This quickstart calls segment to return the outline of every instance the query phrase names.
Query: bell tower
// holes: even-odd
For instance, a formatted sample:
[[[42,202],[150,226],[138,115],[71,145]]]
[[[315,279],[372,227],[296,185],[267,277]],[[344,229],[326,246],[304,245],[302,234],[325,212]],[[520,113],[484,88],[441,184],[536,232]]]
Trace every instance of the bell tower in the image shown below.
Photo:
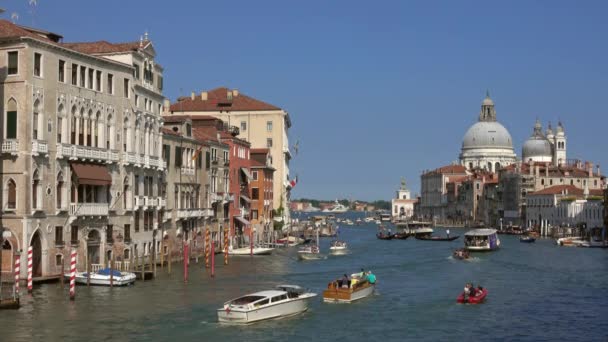
[[[554,138],[554,144],[553,142],[554,151],[553,164],[556,166],[562,165],[566,163],[567,155],[567,140],[561,120],[558,124]]]
[[[489,91],[486,91],[486,96],[482,102],[479,118],[479,121],[484,121],[488,122],[491,121],[497,121],[496,117],[496,113],[493,100],[490,98]]]

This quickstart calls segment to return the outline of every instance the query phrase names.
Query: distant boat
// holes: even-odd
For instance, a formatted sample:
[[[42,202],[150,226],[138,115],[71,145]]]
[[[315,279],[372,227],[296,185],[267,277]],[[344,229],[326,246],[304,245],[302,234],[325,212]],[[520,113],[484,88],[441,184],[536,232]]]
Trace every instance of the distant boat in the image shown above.
[[[498,249],[500,245],[500,241],[497,236],[497,230],[488,228],[484,228],[482,229],[475,229],[465,233],[465,238],[464,245],[465,249],[472,251],[490,251]]]
[[[229,247],[229,252],[228,250],[229,255],[239,256],[260,255],[268,255],[272,254],[273,248],[269,248],[257,246],[254,246],[253,249],[250,247],[234,248],[236,249],[230,248]]]
[[[455,235],[457,236],[446,237],[430,236],[418,236],[414,237],[418,240],[429,241],[453,241],[459,238],[459,235]]]
[[[331,244],[330,249],[330,253],[334,255],[339,255],[344,254],[348,251],[348,247],[345,241],[334,240]]]
[[[122,272],[115,269],[105,268],[99,270],[95,272],[91,272],[90,275],[86,272],[76,272],[75,282],[79,284],[85,284],[105,286],[123,286],[128,285],[134,283],[136,279],[136,274],[129,272]],[[68,279],[70,278],[70,274],[63,274]]]
[[[322,212],[327,213],[344,213],[348,211],[348,208],[340,203],[336,200],[334,206],[331,208],[324,209]]]
[[[523,236],[519,238],[520,242],[527,243],[534,243],[536,239],[532,237],[528,236]]]

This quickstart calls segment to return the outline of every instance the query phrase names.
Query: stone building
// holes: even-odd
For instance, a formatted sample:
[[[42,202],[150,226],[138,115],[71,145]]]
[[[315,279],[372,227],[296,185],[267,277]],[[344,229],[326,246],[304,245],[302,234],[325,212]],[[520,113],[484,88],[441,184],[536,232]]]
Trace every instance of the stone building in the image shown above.
[[[516,161],[516,155],[513,148],[513,144],[511,136],[507,129],[501,124],[497,120],[494,102],[487,94],[481,105],[478,122],[471,126],[466,133],[463,139],[460,157],[460,162],[467,170],[478,169],[484,169],[490,172],[497,172],[500,168],[511,164]]]
[[[604,207],[602,195],[605,192],[601,189],[581,189],[573,185],[556,185],[535,192],[529,193],[526,199],[527,203],[526,207],[527,213],[527,226],[538,230],[544,236],[550,236],[552,232],[552,227],[575,227],[589,229],[603,226]]]
[[[391,199],[391,215],[393,219],[406,220],[412,218],[414,215],[414,206],[417,201],[416,199],[412,199],[409,189],[407,189],[406,184],[404,179],[402,179],[400,188],[396,191],[396,198]]]
[[[447,220],[448,214],[447,210],[448,198],[448,190],[446,185],[455,179],[459,179],[470,174],[463,165],[447,165],[431,171],[424,172],[421,177],[421,193],[419,211],[415,216],[428,219],[435,219],[441,221]]]
[[[2,226],[13,233],[9,242],[12,255],[21,255],[21,265],[27,265],[26,252],[29,246],[33,247],[34,277],[46,277],[59,275],[72,247],[78,250],[78,269],[83,270],[86,262],[102,268],[113,255],[119,262],[118,267],[135,252],[135,245],[141,246],[137,253],[143,254],[153,250],[154,225],[146,225],[137,233],[134,228],[138,212],[149,211],[153,217],[158,209],[159,197],[157,185],[165,169],[160,157],[162,94],[162,67],[155,62],[156,54],[151,42],[147,37],[135,42],[114,44],[105,41],[86,43],[63,43],[59,34],[23,27],[0,19],[0,44],[5,52],[0,55],[2,105],[1,168],[2,194]],[[26,278],[26,267],[22,267],[22,278]]]
[[[290,194],[288,189],[290,177],[289,165],[291,154],[288,137],[291,121],[289,114],[283,109],[248,96],[235,89],[231,90],[227,88],[218,88],[208,91],[204,91],[199,94],[192,93],[191,97],[182,97],[170,106],[171,115],[187,114],[193,117],[200,116],[211,116],[219,118],[231,126],[239,127],[238,137],[251,143],[251,148],[269,148],[272,166],[276,169],[274,176],[274,188],[273,209],[284,208],[284,217],[279,219],[285,222],[290,222],[288,201]]]

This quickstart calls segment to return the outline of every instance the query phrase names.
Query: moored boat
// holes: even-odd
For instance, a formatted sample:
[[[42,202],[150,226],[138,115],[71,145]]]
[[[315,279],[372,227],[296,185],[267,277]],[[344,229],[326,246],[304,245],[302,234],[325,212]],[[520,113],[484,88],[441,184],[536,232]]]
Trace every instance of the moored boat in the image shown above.
[[[324,302],[339,303],[349,303],[369,296],[373,294],[375,287],[376,279],[374,275],[367,276],[363,274],[353,274],[349,284],[343,284],[342,280],[333,281],[328,284],[327,288],[323,293],[323,298]]]
[[[528,236],[523,236],[519,238],[519,241],[523,243],[534,243],[536,239],[532,237]]]
[[[228,254],[231,255],[238,256],[261,255],[268,255],[272,254],[273,248],[262,247],[258,246],[254,246],[253,248],[249,247],[235,248],[229,248]]]
[[[221,323],[236,324],[247,324],[270,319],[292,316],[303,312],[308,309],[308,300],[316,295],[315,293],[307,292],[299,286],[290,285],[277,286],[276,290],[261,291],[243,296],[224,303],[223,307],[217,310],[218,320]]]
[[[497,236],[497,232],[495,229],[485,228],[480,229],[475,229],[465,233],[464,241],[464,245],[465,249],[473,251],[490,251],[498,249],[500,245],[500,241]]]
[[[105,268],[99,270],[95,272],[91,272],[90,275],[86,272],[76,272],[75,281],[79,284],[85,284],[105,286],[123,286],[128,285],[134,283],[136,279],[136,274],[129,272],[122,272],[115,269]],[[68,279],[70,278],[70,274],[64,274],[64,277]]]
[[[284,238],[276,240],[277,244],[286,245],[290,247],[292,247],[303,243],[305,241],[302,239],[297,237],[291,236],[289,236]]]
[[[395,237],[393,236],[395,235],[387,233],[383,232],[380,232],[376,234],[377,238],[381,240],[391,240]]]
[[[410,237],[410,234],[403,232],[399,233],[392,234],[394,239],[404,240]]]
[[[462,292],[457,298],[457,302],[460,303],[477,304],[482,303],[485,299],[488,293],[487,289],[483,288],[483,289],[477,291],[475,295],[473,296],[465,296],[465,292]]]
[[[431,241],[453,241],[459,238],[459,235],[455,235],[457,236],[446,237],[432,236],[416,236],[414,237],[418,240]]]
[[[565,238],[560,238],[556,240],[556,244],[560,246],[568,246],[566,247],[578,246],[584,243],[585,241],[580,237],[567,237]]]

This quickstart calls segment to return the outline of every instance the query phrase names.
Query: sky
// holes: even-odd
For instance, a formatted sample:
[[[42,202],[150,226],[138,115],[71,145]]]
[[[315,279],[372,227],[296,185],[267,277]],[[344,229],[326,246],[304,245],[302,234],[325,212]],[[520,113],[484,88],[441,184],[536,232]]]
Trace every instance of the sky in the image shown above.
[[[18,24],[44,29],[64,35],[64,42],[107,40],[111,42],[135,41],[147,31],[157,52],[157,60],[164,68],[165,96],[174,101],[178,96],[225,86],[282,108],[289,112],[293,125],[289,133],[291,143],[299,142],[299,151],[290,164],[292,176],[298,175],[299,182],[292,192],[292,198],[346,198],[366,200],[391,199],[403,176],[413,194],[420,193],[420,172],[457,161],[464,133],[477,119],[482,99],[488,89],[496,105],[498,120],[511,132],[516,153],[521,157],[521,145],[530,134],[537,118],[545,124],[562,120],[568,140],[568,157],[596,162],[608,170],[605,134],[608,128],[608,113],[604,100],[608,93],[608,19],[608,1],[376,1],[174,1],[170,2],[53,0],[0,0],[0,8],[7,10],[0,17],[9,19],[12,13],[18,13]]]

